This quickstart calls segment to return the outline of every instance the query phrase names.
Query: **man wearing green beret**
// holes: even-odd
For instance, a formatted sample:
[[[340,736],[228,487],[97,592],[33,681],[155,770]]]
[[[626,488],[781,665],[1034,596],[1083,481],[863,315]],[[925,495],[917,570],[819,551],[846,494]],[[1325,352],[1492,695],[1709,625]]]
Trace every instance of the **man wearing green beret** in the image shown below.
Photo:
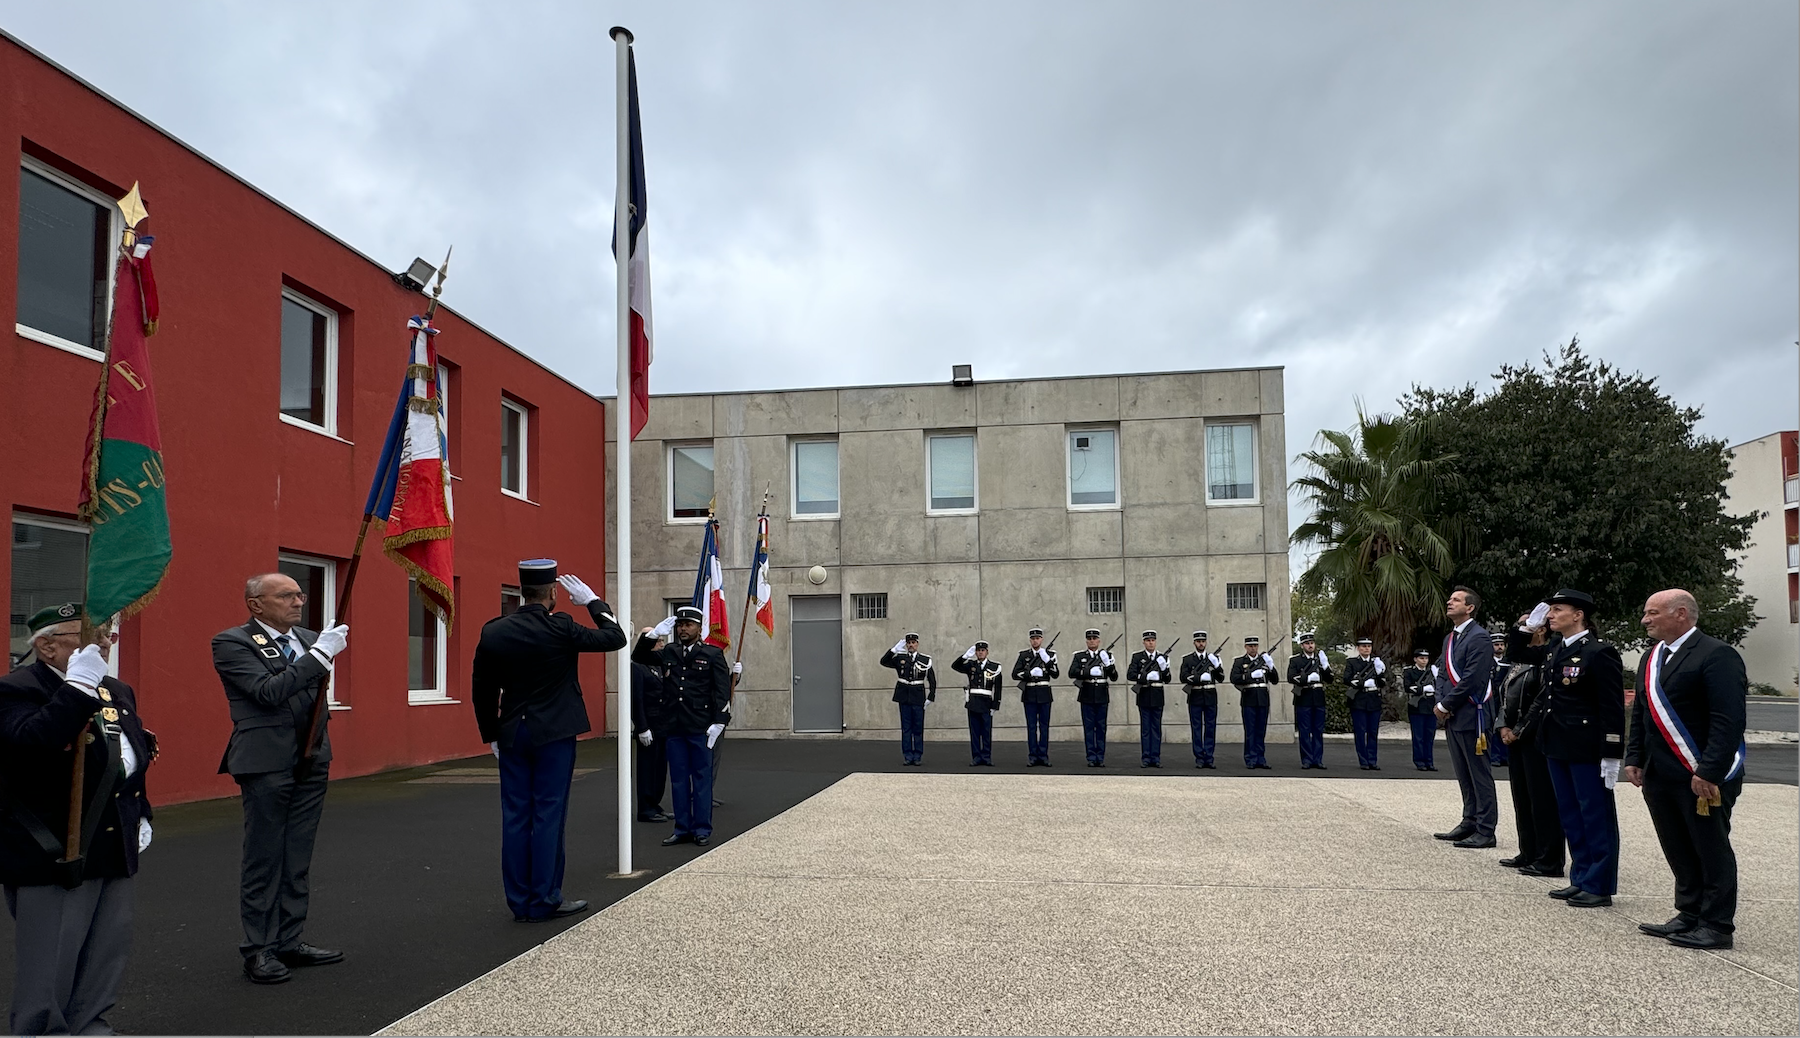
[[[149,845],[151,808],[145,796],[145,770],[156,753],[155,735],[143,728],[132,688],[106,673],[115,634],[111,620],[96,627],[92,644],[82,644],[83,612],[79,602],[40,609],[27,619],[33,661],[0,678],[0,785],[8,794],[0,803],[0,885],[15,926],[15,978],[9,1023],[13,1034],[112,1034],[106,1015],[112,1009],[126,968],[132,929],[133,883],[139,852]],[[66,845],[76,752],[83,755],[78,848]]]

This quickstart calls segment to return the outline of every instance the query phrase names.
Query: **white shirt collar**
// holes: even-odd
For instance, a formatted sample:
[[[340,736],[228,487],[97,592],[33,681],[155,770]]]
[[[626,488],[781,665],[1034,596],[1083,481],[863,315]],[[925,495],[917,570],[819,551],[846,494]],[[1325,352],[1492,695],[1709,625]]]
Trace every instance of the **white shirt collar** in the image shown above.
[[[1698,629],[1697,627],[1692,627],[1680,637],[1667,644],[1668,649],[1671,654],[1679,650],[1680,648]]]
[[[1565,638],[1563,644],[1566,646],[1572,645],[1588,635],[1589,631],[1585,629],[1575,635]]]
[[[67,676],[65,672],[43,661],[39,662],[44,662],[44,666],[49,669],[60,679],[67,681]]]
[[[1463,633],[1473,622],[1473,617],[1471,617],[1455,627],[1454,632],[1459,635]]]
[[[263,628],[269,635],[279,643],[281,639],[291,636],[291,629],[287,635],[279,632],[258,618],[253,618],[257,624]],[[298,647],[298,639],[295,638],[296,649]]]

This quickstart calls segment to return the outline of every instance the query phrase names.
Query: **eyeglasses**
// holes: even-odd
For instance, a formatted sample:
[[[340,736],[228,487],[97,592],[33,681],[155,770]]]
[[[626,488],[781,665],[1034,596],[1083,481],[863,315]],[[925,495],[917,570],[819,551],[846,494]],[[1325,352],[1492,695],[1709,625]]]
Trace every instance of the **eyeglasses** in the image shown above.
[[[284,591],[276,593],[260,595],[255,597],[285,601],[305,602],[308,596],[304,591]]]

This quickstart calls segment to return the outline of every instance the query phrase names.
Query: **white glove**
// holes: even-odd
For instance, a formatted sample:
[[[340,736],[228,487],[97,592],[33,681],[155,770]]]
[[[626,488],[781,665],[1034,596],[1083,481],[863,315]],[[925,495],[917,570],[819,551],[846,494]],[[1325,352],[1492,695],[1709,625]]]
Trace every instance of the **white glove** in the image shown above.
[[[72,654],[65,669],[66,680],[80,688],[92,696],[103,678],[107,676],[108,666],[97,645],[90,644],[81,647]]]
[[[342,623],[320,632],[311,650],[320,653],[328,663],[346,648],[348,627]]]
[[[644,731],[637,734],[637,740],[640,745],[647,747],[652,744],[653,738],[653,734],[649,731]]]
[[[716,742],[722,733],[725,726],[722,724],[716,723],[709,726],[706,731],[707,737],[706,745],[708,749],[713,748]]]
[[[1262,669],[1257,669],[1252,671],[1250,676],[1254,679],[1261,679],[1265,677],[1266,672]]]
[[[1045,649],[1041,648],[1035,651],[1041,661],[1048,663],[1050,658],[1048,651]]]
[[[138,829],[138,850],[141,854],[151,844],[153,835],[152,828],[148,819],[140,818],[140,823]]]
[[[561,585],[568,594],[571,600],[575,605],[584,606],[598,599],[597,595],[580,578],[567,574],[557,576],[557,583]]]
[[[1531,631],[1541,631],[1547,621],[1548,603],[1539,602],[1533,609],[1527,619],[1526,628]]]
[[[1034,678],[1043,676],[1045,672],[1042,667],[1034,667],[1029,671],[1029,675]]]
[[[732,674],[741,676],[743,672],[743,667],[741,662],[734,662],[732,669]]]
[[[1374,678],[1364,679],[1363,686],[1366,689],[1375,689],[1377,684]]]
[[[890,651],[895,654],[899,654],[905,650],[905,640],[901,639],[894,644]]]
[[[1309,673],[1307,680],[1315,683],[1320,681],[1320,673],[1316,670]]]
[[[1157,670],[1152,670],[1146,673],[1144,681],[1153,683],[1161,680],[1161,673]]]
[[[1385,672],[1385,663],[1378,657],[1373,659],[1376,675],[1383,675]]]
[[[499,756],[498,742],[496,741],[488,744],[494,757],[498,760]]]
[[[1103,677],[1103,670],[1100,666],[1094,666],[1089,669],[1090,677],[1099,678]]]
[[[1600,763],[1600,772],[1605,788],[1610,790],[1614,788],[1620,774],[1622,761],[1618,759],[1602,759]]]
[[[653,633],[656,638],[666,640],[672,636],[675,623],[675,618],[671,616],[666,618],[662,621],[653,629]]]
[[[972,645],[961,655],[963,659],[968,660],[975,659],[976,648]]]
[[[1109,651],[1105,651],[1103,650],[1100,655],[1103,665],[1109,667],[1113,666],[1114,662]]]

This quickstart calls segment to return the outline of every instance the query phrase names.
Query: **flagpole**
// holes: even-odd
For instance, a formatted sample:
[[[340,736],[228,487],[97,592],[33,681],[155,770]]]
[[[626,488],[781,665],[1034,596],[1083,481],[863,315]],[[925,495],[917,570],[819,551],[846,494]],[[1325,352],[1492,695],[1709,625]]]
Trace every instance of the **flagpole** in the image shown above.
[[[631,620],[631,351],[629,281],[631,212],[630,207],[629,64],[632,33],[617,25],[610,30],[616,54],[616,168],[614,254],[616,263],[616,394],[614,416],[616,445],[615,482],[617,582],[616,611],[628,639],[625,653],[617,654],[617,715],[615,719],[617,762],[618,876],[629,876],[633,871],[631,738],[629,731],[631,712],[631,651],[638,634]]]

